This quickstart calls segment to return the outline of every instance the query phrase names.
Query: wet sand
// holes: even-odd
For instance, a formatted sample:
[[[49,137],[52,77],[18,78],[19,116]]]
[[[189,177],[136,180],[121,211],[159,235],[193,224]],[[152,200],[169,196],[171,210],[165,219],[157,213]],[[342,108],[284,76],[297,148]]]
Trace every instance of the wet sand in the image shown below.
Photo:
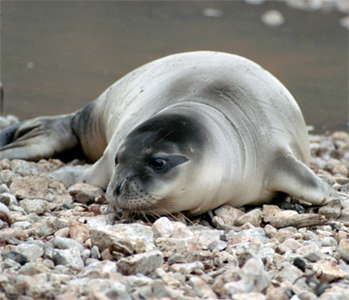
[[[95,98],[110,84],[134,68],[156,58],[177,52],[206,49],[233,52],[255,60],[276,75],[290,90],[300,104],[308,124],[314,125],[318,131],[344,129],[348,120],[348,31],[339,25],[339,19],[344,15],[337,12],[309,12],[288,8],[285,4],[276,2],[259,5],[248,5],[239,1],[189,1],[169,2],[147,1],[143,2],[109,1],[31,1],[27,2],[5,1],[2,5],[2,78],[5,88],[5,112],[17,115],[22,119],[44,114],[66,113],[77,109]],[[277,9],[284,15],[285,23],[277,27],[269,27],[261,22],[261,15],[269,9]],[[224,13],[218,17],[208,17],[203,14],[205,8],[216,8]]]

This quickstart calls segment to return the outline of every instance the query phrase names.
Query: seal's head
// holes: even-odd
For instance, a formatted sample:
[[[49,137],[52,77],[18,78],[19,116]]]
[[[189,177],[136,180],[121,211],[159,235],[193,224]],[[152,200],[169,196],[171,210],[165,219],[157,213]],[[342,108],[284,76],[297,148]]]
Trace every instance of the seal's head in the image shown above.
[[[107,196],[112,206],[128,211],[140,211],[144,213],[164,213],[187,210],[191,208],[191,204],[186,201],[190,187],[190,182],[194,180],[196,169],[191,166],[200,162],[203,147],[204,135],[202,128],[196,120],[187,116],[173,113],[166,113],[154,117],[141,124],[129,134],[115,156],[115,169],[107,190]],[[178,201],[179,197],[183,200]]]

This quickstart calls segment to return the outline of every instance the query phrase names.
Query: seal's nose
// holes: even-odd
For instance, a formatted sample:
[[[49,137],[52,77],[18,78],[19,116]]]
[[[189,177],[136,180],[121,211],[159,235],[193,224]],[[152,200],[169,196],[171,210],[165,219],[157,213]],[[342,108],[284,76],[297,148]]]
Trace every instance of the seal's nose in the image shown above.
[[[122,192],[124,188],[126,183],[126,179],[122,179],[124,180],[120,180],[122,181],[117,185],[116,190],[116,195],[119,196]]]

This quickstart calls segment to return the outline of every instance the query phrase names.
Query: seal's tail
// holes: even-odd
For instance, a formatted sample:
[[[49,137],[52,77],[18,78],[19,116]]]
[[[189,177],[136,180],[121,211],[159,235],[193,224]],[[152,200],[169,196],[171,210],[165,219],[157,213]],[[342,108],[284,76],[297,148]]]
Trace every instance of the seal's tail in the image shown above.
[[[18,129],[22,124],[24,122],[19,122],[6,128],[0,131],[0,147],[6,146],[7,145],[13,142],[15,138],[15,135]]]
[[[0,131],[0,159],[6,158],[11,159],[15,159],[38,160],[44,158],[48,158],[55,157],[69,151],[77,150],[79,146],[79,142],[71,128],[72,114],[70,115],[65,115],[49,117],[42,117],[25,121],[19,122]]]

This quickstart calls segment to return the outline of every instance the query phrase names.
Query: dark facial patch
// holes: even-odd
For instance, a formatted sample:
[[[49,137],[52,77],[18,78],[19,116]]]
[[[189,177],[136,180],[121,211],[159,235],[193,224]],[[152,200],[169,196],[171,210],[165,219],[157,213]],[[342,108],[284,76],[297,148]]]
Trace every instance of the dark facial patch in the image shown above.
[[[115,161],[136,169],[147,165],[151,166],[153,163],[153,169],[156,169],[156,157],[158,160],[158,165],[164,163],[167,168],[172,168],[185,161],[189,158],[192,160],[199,160],[204,147],[205,139],[205,132],[202,126],[195,120],[186,116],[175,114],[165,114],[153,118],[140,125],[130,133],[126,139],[123,151],[117,154]]]
[[[144,195],[150,190],[154,183],[158,183],[158,180],[164,181],[173,179],[177,175],[179,171],[176,167],[190,160],[200,161],[205,141],[205,133],[203,127],[196,121],[189,117],[177,114],[168,114],[152,118],[139,126],[128,135],[121,151],[116,155],[115,160],[117,176],[116,180],[117,186],[113,194],[121,201],[127,201],[138,195],[141,187]],[[137,191],[133,189],[137,187]]]
[[[140,152],[138,150],[149,148],[154,152],[159,151],[169,151],[172,149],[165,149],[171,144],[175,144],[182,153],[189,153],[190,151],[189,147],[194,147],[199,150],[205,143],[205,131],[198,121],[183,115],[175,114],[163,114],[163,115],[155,117],[138,126],[138,127],[129,134],[126,141],[126,147],[130,146],[130,149],[134,149],[136,146],[135,153]]]

